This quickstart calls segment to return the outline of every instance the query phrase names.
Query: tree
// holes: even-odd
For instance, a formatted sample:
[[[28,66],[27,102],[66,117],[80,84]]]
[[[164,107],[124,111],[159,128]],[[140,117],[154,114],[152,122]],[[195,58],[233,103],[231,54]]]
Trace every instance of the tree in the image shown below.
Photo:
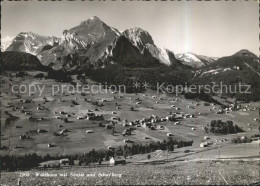
[[[102,158],[99,158],[99,164],[100,166],[102,162]]]
[[[115,127],[112,127],[112,135],[114,135],[115,131]]]

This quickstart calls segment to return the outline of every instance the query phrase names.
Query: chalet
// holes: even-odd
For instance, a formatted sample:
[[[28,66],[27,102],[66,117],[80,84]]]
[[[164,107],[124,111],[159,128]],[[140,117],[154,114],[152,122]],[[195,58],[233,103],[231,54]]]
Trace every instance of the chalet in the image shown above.
[[[126,139],[125,138],[124,143],[131,143],[132,141],[128,139]]]
[[[172,133],[167,133],[167,136],[173,136]]]
[[[60,136],[62,135],[56,132],[54,132],[54,136]]]
[[[200,142],[200,147],[208,147],[209,145],[209,143],[207,142],[202,142],[201,144]]]
[[[131,135],[131,130],[129,129],[127,129],[123,131],[122,134],[123,136],[127,135]]]
[[[20,139],[26,139],[28,137],[26,135],[22,135],[21,134]]]
[[[47,130],[39,129],[36,131],[39,133],[45,133],[46,131]]]
[[[91,113],[86,113],[86,116],[95,116],[95,113],[89,112]]]
[[[113,151],[115,150],[115,148],[111,146],[108,146],[107,149]]]
[[[112,165],[117,165],[122,164],[120,165],[126,164],[126,160],[122,157],[111,157],[109,161],[110,163],[110,165],[114,166]]]
[[[69,165],[69,159],[67,158],[65,159],[60,159],[60,164],[63,165]]]
[[[152,126],[147,127],[151,130],[155,130],[156,129]]]
[[[78,116],[77,119],[80,120],[84,119],[84,117],[82,116]]]
[[[239,139],[244,140],[247,138],[244,136],[243,136]]]
[[[65,112],[64,111],[60,111],[60,114],[65,114]]]
[[[54,144],[50,144],[49,142],[48,147],[48,148],[55,147],[55,145]]]
[[[62,129],[60,132],[60,134],[63,134],[69,131],[65,128],[66,129]]]

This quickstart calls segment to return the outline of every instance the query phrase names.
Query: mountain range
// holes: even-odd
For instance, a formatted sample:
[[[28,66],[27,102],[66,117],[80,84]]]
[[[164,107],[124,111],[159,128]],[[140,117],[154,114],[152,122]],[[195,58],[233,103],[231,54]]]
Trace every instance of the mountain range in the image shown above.
[[[38,34],[30,32],[21,32],[16,37],[1,44],[2,45],[1,50],[6,51],[23,52],[31,54],[38,58],[42,65],[50,67],[55,70],[63,70],[68,71],[83,70],[89,66],[100,67],[104,67],[109,64],[117,64],[129,67],[154,67],[164,65],[178,67],[189,67],[199,69],[213,64],[219,60],[218,58],[204,56],[191,53],[185,53],[177,54],[167,49],[163,49],[157,46],[154,42],[151,35],[146,31],[140,28],[131,28],[121,32],[115,28],[109,26],[98,18],[95,16],[87,20],[72,28],[64,30],[61,38],[50,36],[42,36]],[[250,54],[252,58],[251,52],[244,50],[244,53]]]
[[[80,70],[86,68],[86,66],[90,65],[102,67],[109,63],[117,63],[129,67],[138,67],[157,66],[161,64],[169,65],[181,65],[176,59],[173,52],[169,50],[160,48],[156,46],[150,34],[146,31],[140,28],[136,28],[128,29],[121,33],[115,28],[109,26],[102,21],[98,17],[94,17],[82,22],[77,26],[63,31],[61,38],[53,37],[43,36],[30,32],[21,32],[15,37],[5,51],[12,51],[29,53],[36,56],[44,66],[48,66],[56,70],[64,69],[67,70]]]

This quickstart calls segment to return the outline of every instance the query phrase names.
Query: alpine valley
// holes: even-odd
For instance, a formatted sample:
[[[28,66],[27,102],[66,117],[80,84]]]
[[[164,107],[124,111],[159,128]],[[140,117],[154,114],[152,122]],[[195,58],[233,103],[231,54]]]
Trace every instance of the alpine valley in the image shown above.
[[[230,55],[217,58],[193,53],[176,54],[172,51],[158,47],[150,34],[141,28],[131,28],[121,31],[106,24],[97,17],[93,17],[72,28],[67,29],[60,33],[61,37],[45,36],[30,32],[21,32],[16,37],[3,39],[1,45],[1,74],[0,107],[1,111],[0,152],[1,184],[6,185],[184,185],[259,185],[259,155],[260,77],[260,64],[259,57],[244,48]],[[240,85],[248,85],[241,90],[246,92],[249,85],[249,93],[234,91],[234,87]],[[232,90],[225,92],[215,85],[231,86]],[[206,86],[214,90],[208,93]]]

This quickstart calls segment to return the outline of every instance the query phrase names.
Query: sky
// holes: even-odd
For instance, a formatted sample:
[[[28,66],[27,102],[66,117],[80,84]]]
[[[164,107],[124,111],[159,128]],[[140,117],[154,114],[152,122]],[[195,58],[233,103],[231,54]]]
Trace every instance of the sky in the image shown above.
[[[231,55],[242,49],[247,49],[259,56],[259,10],[258,2],[253,0],[251,1],[169,1],[165,2],[159,1],[106,1],[46,1],[28,1],[14,2],[6,1],[2,2],[1,33],[2,41],[15,36],[21,32],[30,31],[41,35],[61,37],[63,30],[71,28],[78,25],[82,21],[86,20],[94,16],[98,17],[108,25],[116,28],[121,31],[130,28],[139,27],[149,32],[157,46],[166,48],[171,50],[175,53],[192,52],[197,54],[215,57],[219,57]]]

